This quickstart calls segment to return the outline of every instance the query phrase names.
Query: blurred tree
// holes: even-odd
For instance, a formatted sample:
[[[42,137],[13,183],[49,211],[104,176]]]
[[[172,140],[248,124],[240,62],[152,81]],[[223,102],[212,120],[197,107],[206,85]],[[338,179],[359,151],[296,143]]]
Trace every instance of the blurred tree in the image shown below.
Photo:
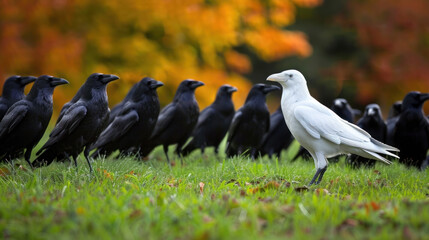
[[[161,103],[166,104],[171,100],[178,85],[184,78],[193,78],[205,82],[207,86],[195,92],[202,108],[213,100],[218,87],[226,82],[239,88],[239,92],[233,96],[238,108],[243,103],[251,83],[241,75],[252,71],[252,63],[246,53],[238,52],[239,47],[245,46],[253,53],[264,61],[272,61],[294,55],[303,57],[311,55],[312,50],[304,34],[298,31],[284,30],[295,20],[296,6],[313,7],[321,3],[321,0],[241,0],[233,1],[211,0],[147,0],[143,1],[123,0],[94,0],[90,1],[78,0],[38,0],[33,1],[19,0],[15,1],[0,1],[0,81],[13,74],[49,74],[61,76],[71,81],[71,85],[60,89],[55,94],[55,108],[59,108],[71,98],[90,73],[95,72],[115,73],[123,79],[108,88],[111,103],[119,102],[133,84],[146,75],[164,82],[166,86],[160,89]]]
[[[360,50],[351,57],[347,57],[338,62],[332,69],[332,74],[337,80],[346,84],[353,82],[357,87],[359,101],[363,103],[378,102],[386,108],[390,106],[394,101],[402,99],[408,91],[416,90],[424,92],[429,92],[429,17],[428,13],[429,1],[425,0],[415,0],[411,1],[403,0],[390,1],[386,0],[373,0],[359,1],[355,0],[348,2],[347,10],[336,19],[339,25],[355,32]]]

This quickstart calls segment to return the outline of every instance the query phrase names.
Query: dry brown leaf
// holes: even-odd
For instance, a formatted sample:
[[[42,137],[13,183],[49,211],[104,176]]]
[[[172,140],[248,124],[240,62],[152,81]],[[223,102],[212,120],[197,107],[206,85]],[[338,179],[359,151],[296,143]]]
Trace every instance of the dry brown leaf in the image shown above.
[[[317,188],[319,189],[315,189],[315,192],[317,196],[326,195],[330,195],[330,193],[327,189]]]
[[[11,174],[10,170],[6,167],[1,167],[0,170],[0,176],[4,177],[9,175]]]
[[[205,184],[202,182],[200,182],[199,185],[200,194],[202,195],[203,193]]]
[[[142,211],[138,209],[134,210],[134,211],[130,213],[129,218],[133,219],[138,217],[142,215]]]

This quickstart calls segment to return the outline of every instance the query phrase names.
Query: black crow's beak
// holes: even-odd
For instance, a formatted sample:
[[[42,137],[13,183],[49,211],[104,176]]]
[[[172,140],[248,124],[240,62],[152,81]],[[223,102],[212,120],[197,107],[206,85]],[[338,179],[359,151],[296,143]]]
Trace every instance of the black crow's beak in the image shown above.
[[[53,86],[64,85],[62,84],[67,84],[70,83],[66,80],[62,78],[57,78],[55,76],[51,82],[51,85]]]
[[[24,76],[26,77],[21,77],[21,83],[22,85],[26,85],[33,82],[37,79],[37,77],[31,76]]]
[[[429,93],[422,93],[421,95],[420,93],[419,100],[422,102],[424,102],[428,100],[429,98]]]
[[[201,86],[202,86],[206,85],[202,82],[200,81],[194,81],[192,84],[192,88],[195,89]]]
[[[164,86],[164,84],[162,82],[158,81],[154,81],[156,80],[152,81],[151,80],[150,87],[150,88],[155,89],[159,87]]]
[[[119,79],[119,77],[115,75],[111,74],[104,74],[103,77],[103,83],[107,84],[108,83],[115,80]]]
[[[280,90],[280,87],[273,85],[266,85],[263,90],[263,93],[266,94],[273,91]]]
[[[237,88],[230,86],[232,87],[229,87],[227,91],[228,93],[232,93],[237,91]]]

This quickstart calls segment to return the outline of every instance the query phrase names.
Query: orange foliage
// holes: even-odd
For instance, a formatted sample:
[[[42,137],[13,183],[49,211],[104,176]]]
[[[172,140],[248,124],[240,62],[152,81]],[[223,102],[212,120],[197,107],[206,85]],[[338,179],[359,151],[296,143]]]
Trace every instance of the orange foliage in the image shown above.
[[[387,0],[379,0],[377,1],[351,1],[348,7],[347,16],[342,16],[339,22],[344,26],[355,29],[359,43],[366,55],[360,59],[354,58],[343,61],[333,69],[334,75],[341,81],[353,81],[357,83],[359,98],[362,103],[376,101],[387,109],[395,100],[401,100],[408,91],[415,90],[428,93],[429,85],[429,30],[428,26],[429,16],[426,11],[429,7],[429,2],[425,0],[408,1],[404,0],[391,1]],[[379,91],[381,85],[383,90]]]
[[[304,34],[294,31],[287,31],[282,29],[293,22],[295,17],[295,5],[312,7],[320,3],[320,0],[239,0],[235,1],[171,0],[148,0],[144,1],[124,0],[95,0],[91,1],[77,0],[55,0],[21,1],[0,1],[0,81],[13,74],[29,74],[34,75],[49,74],[67,78],[71,84],[57,89],[54,98],[56,111],[73,96],[88,75],[94,72],[105,72],[119,75],[122,79],[108,87],[110,101],[112,105],[120,101],[131,86],[145,76],[150,76],[165,83],[159,91],[162,104],[166,104],[171,100],[178,85],[183,79],[192,78],[205,82],[206,86],[195,91],[201,108],[211,103],[219,86],[226,83],[236,86],[240,90],[233,96],[237,107],[243,103],[251,84],[241,74],[250,72],[253,66],[247,56],[234,50],[238,47],[250,47],[263,59],[269,61],[276,60],[291,55],[307,56],[312,52]]]

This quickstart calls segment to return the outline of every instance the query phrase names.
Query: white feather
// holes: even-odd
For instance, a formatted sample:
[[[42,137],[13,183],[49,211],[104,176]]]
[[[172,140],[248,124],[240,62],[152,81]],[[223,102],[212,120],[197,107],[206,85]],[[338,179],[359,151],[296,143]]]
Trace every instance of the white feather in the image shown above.
[[[324,168],[327,164],[326,158],[332,157],[341,154],[350,153],[377,160],[390,164],[391,162],[378,154],[383,154],[400,158],[388,151],[393,151],[400,152],[395,148],[382,143],[374,139],[365,131],[357,126],[342,119],[331,110],[320,103],[310,95],[304,76],[299,72],[295,70],[288,70],[283,72],[271,75],[266,79],[272,81],[277,81],[282,85],[283,89],[281,105],[286,123],[294,137],[302,146],[308,150],[315,160],[315,164],[317,168]]]

